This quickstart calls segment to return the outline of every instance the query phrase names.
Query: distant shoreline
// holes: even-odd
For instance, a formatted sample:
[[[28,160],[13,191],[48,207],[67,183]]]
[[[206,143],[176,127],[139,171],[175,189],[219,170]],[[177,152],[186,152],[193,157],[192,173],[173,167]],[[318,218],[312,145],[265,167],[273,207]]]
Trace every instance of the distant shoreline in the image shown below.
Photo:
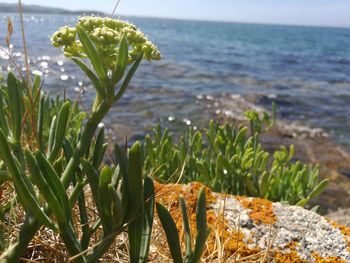
[[[48,7],[36,5],[23,5],[23,11],[24,13],[37,14],[48,14],[67,15],[71,15],[90,14],[96,14],[107,15],[103,12],[94,10],[81,10],[73,11],[61,8]],[[0,13],[18,13],[18,5],[16,4],[0,3]]]
[[[162,19],[180,21],[187,21],[217,23],[238,24],[257,25],[261,25],[283,27],[304,27],[319,28],[350,29],[350,27],[318,25],[279,24],[263,23],[252,22],[232,21],[206,20],[185,18],[163,17],[144,16],[130,15],[119,15],[120,17],[135,18],[141,18]],[[84,15],[93,14],[105,16],[111,15],[104,12],[95,10],[76,10],[74,11],[61,8],[41,6],[39,5],[23,5],[23,9],[24,13],[31,14],[45,14],[68,15]],[[17,4],[13,4],[3,3],[0,2],[0,13],[18,13],[18,9]]]

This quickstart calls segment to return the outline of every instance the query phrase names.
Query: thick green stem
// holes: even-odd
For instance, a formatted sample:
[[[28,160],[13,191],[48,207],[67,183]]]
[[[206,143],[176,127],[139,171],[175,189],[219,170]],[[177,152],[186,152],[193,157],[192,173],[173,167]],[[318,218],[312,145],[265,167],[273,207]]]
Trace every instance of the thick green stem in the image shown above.
[[[90,234],[89,236],[90,231],[88,215],[86,209],[85,197],[84,192],[82,192],[78,200],[79,206],[80,222],[82,226],[82,235],[80,244],[83,250],[86,250],[88,247],[90,239]]]
[[[91,117],[86,124],[80,140],[75,151],[66,168],[63,173],[61,180],[65,188],[69,188],[68,187],[77,168],[79,166],[80,160],[85,154],[91,142],[94,135],[99,124],[103,119],[109,110],[112,105],[102,102],[99,107],[97,111],[93,113]]]

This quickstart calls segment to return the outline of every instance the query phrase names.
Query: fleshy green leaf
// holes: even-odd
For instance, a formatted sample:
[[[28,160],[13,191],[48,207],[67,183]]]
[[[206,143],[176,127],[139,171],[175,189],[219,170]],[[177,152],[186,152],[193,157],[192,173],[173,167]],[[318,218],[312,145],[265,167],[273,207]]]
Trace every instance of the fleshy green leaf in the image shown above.
[[[76,28],[80,40],[86,53],[90,60],[92,64],[94,69],[101,80],[103,81],[107,79],[107,76],[106,71],[100,59],[97,51],[92,41],[88,35],[82,27],[78,25]]]
[[[85,74],[91,81],[102,98],[106,98],[106,93],[105,89],[93,72],[88,68],[88,66],[79,59],[77,58],[72,58],[72,59],[82,70]]]
[[[173,219],[168,211],[165,207],[158,203],[156,205],[157,212],[163,228],[165,232],[167,239],[169,247],[174,263],[183,263],[180,244],[178,231],[175,223]]]
[[[142,60],[143,56],[143,52],[142,54],[140,54],[136,60],[126,76],[118,92],[115,96],[114,101],[118,101],[121,98],[129,84],[139,65]]]

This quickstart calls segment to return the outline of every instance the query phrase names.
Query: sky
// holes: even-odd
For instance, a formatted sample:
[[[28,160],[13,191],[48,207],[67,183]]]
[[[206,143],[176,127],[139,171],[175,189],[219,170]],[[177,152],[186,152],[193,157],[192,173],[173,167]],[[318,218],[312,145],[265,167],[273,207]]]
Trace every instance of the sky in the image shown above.
[[[117,10],[117,14],[124,15],[145,16],[184,19],[226,21],[252,23],[285,24],[298,25],[328,26],[341,27],[350,27],[350,0],[215,0],[129,0],[121,0]],[[118,0],[22,0],[22,4],[33,4],[63,8],[75,10],[84,9],[89,9],[103,11],[110,14]],[[17,0],[0,0],[0,2],[17,3]]]

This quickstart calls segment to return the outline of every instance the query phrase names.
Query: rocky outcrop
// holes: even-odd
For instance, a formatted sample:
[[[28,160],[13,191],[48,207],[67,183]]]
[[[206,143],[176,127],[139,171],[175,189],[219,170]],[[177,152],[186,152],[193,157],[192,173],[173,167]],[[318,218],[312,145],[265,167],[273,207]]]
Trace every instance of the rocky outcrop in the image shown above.
[[[265,260],[269,259],[273,262],[350,262],[350,228],[339,225],[313,212],[300,207],[277,203],[273,203],[264,199],[243,197],[214,193],[207,189],[207,220],[212,230],[208,240],[205,254],[206,262],[219,258],[227,262],[236,260],[260,258]],[[157,194],[156,199],[168,207],[174,218],[180,219],[179,199],[180,195],[186,199],[190,221],[195,229],[195,211],[197,195],[202,184],[196,183],[186,185],[166,185],[156,184]],[[176,220],[179,231],[182,231],[181,220]]]

